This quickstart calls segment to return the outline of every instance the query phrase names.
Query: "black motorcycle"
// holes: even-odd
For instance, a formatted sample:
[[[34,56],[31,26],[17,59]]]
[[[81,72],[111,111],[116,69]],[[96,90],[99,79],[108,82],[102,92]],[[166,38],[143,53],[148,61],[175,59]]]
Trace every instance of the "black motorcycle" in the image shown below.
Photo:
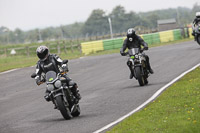
[[[45,74],[45,78],[43,75],[42,83],[46,82],[47,86],[47,90],[50,92],[49,97],[50,95],[50,100],[55,104],[55,108],[57,108],[61,113],[63,117],[67,120],[71,119],[72,117],[76,117],[80,115],[80,107],[78,103],[78,101],[74,96],[71,91],[72,86],[68,86],[66,83],[66,78],[63,77],[63,75],[67,73],[67,69],[66,71],[62,71],[61,73],[55,74],[57,73],[53,71],[49,71]],[[36,76],[36,74],[34,73],[30,76],[33,78],[37,77]],[[68,61],[64,61],[62,62],[66,62]]]
[[[148,84],[148,80],[149,72],[147,68],[147,64],[146,59],[142,53],[143,51],[143,49],[136,48],[132,48],[131,50],[130,48],[126,54],[126,56],[128,56],[129,57],[128,62],[129,64],[127,65],[131,66],[130,68],[132,73],[136,80],[138,80],[140,86],[144,86],[144,85]]]
[[[195,39],[200,46],[200,24],[198,24],[195,29],[195,37],[194,35]]]

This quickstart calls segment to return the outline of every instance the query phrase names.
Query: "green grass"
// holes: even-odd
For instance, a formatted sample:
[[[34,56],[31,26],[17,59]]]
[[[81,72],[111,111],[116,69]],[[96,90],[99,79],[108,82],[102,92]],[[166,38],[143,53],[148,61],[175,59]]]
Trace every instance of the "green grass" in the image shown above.
[[[186,75],[182,79],[175,83],[161,94],[157,99],[149,104],[144,108],[141,111],[137,112],[124,120],[106,133],[161,133],[159,132],[166,133],[196,133],[200,132],[200,68],[198,68]]]
[[[26,67],[31,66],[36,64],[37,58],[35,57],[30,57],[28,58],[24,56],[11,56],[4,58],[0,58],[0,72],[12,69]]]
[[[23,56],[12,56],[4,57],[0,57],[0,72],[1,72],[12,69],[19,68],[27,67],[31,66],[36,65],[36,64],[38,60],[37,55],[36,57],[36,53],[35,56],[29,56],[31,57]],[[63,59],[72,59],[77,58],[83,56],[78,50],[74,50],[74,53],[70,52],[68,52],[67,56],[65,53],[61,53],[59,56]]]
[[[25,51],[24,52],[23,50],[21,55],[14,56],[10,56],[6,57],[2,55],[1,57],[0,55],[0,72],[1,72],[12,69],[17,68],[27,67],[30,66],[35,65],[38,59],[36,58],[35,49],[31,49],[30,57],[27,57]],[[75,49],[74,48],[74,53],[71,52],[69,48],[66,55],[63,51],[60,55],[61,58],[64,59],[71,59],[78,58],[84,56],[83,54],[80,54],[79,50]],[[94,56],[106,54],[119,53],[119,50],[121,49],[112,49],[114,50],[99,51],[95,53],[91,53],[90,55],[87,56]],[[166,45],[171,45],[171,44],[183,42],[191,40],[192,39],[184,39],[180,40],[171,42],[156,44],[149,45],[149,47],[154,47]],[[20,46],[25,46],[27,45],[10,45],[6,48],[11,48],[13,46],[16,48],[17,46],[22,47]],[[57,50],[51,50],[52,53],[57,52]],[[5,48],[5,46],[1,46],[0,48]],[[33,46],[35,46],[34,44]]]

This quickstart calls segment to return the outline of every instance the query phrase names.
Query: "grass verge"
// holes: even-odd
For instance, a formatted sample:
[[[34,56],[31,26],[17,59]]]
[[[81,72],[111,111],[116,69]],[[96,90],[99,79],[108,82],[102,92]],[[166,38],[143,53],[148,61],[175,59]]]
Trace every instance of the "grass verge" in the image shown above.
[[[152,132],[154,133],[159,132],[180,133],[196,133],[200,131],[200,114],[199,116],[200,110],[200,66],[198,68],[184,76],[182,79],[175,83],[171,86],[165,91],[155,100],[140,111],[132,115],[114,127],[106,133],[148,133]]]
[[[12,56],[4,57],[0,57],[0,72],[6,71],[11,69],[20,68],[32,66],[37,64],[38,59],[36,55],[34,56],[29,56],[31,57],[23,56]],[[73,52],[75,53],[68,52],[68,54],[67,55],[63,53],[60,54],[60,57],[63,59],[72,59],[77,58],[83,56],[78,50],[76,51]]]
[[[25,55],[23,56],[7,56],[9,57],[1,56],[0,59],[0,72],[6,71],[11,69],[18,68],[28,67],[36,64],[37,60],[36,56],[37,55],[28,57]],[[77,50],[74,50],[74,53],[68,52],[67,55],[63,53],[61,53],[60,57],[63,59],[71,59],[78,58],[84,56],[83,54],[79,54],[81,53]],[[93,53],[87,56],[94,56],[106,54],[119,53],[119,49],[115,49],[111,50],[101,51],[94,53]],[[156,44],[149,45],[151,46],[149,47],[155,47],[159,46],[175,44],[175,43],[179,43],[187,41],[189,41],[192,39],[184,39],[180,40],[171,42]]]

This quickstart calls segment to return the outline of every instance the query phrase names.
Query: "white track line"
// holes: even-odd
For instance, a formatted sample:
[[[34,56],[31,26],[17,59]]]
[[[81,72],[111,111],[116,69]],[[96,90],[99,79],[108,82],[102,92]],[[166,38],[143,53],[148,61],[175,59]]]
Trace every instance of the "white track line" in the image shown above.
[[[99,133],[111,127],[120,122],[131,115],[139,110],[155,99],[158,95],[168,87],[177,81],[185,75],[195,69],[200,66],[200,63],[190,69],[186,71],[176,78],[174,79],[170,82],[161,88],[151,97],[141,105],[126,115],[113,122],[109,124],[94,132],[92,133]]]
[[[15,68],[17,69],[13,69],[3,72],[1,72],[0,75],[3,74],[7,73],[21,69],[23,68]],[[29,66],[32,67],[37,67],[35,66]],[[26,68],[27,68],[27,67],[26,66]]]
[[[15,69],[9,70],[8,71],[2,72],[0,74],[3,74],[8,73],[14,71],[19,70],[19,68]]]

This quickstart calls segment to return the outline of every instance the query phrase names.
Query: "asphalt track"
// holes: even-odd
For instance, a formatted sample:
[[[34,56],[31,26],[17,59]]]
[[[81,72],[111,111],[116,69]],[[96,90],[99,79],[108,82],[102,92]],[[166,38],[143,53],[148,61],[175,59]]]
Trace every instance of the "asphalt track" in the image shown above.
[[[53,133],[57,132],[62,133],[90,133],[99,129],[125,115],[140,105],[148,99],[158,90],[173,79],[200,62],[200,46],[193,41],[183,43],[152,48],[145,52],[145,53],[149,55],[151,64],[156,74],[151,75],[149,79],[149,86],[140,87],[135,79],[129,80],[129,70],[126,65],[127,57],[123,57],[118,54],[114,54],[81,58],[82,59],[69,60],[70,77],[78,83],[80,91],[83,97],[80,103],[81,109],[81,116],[70,120],[64,120],[58,110],[54,110],[51,102],[47,103],[43,97],[45,89],[45,84],[38,87],[30,76],[35,71],[34,67],[25,68],[6,73],[0,73],[0,133]]]

